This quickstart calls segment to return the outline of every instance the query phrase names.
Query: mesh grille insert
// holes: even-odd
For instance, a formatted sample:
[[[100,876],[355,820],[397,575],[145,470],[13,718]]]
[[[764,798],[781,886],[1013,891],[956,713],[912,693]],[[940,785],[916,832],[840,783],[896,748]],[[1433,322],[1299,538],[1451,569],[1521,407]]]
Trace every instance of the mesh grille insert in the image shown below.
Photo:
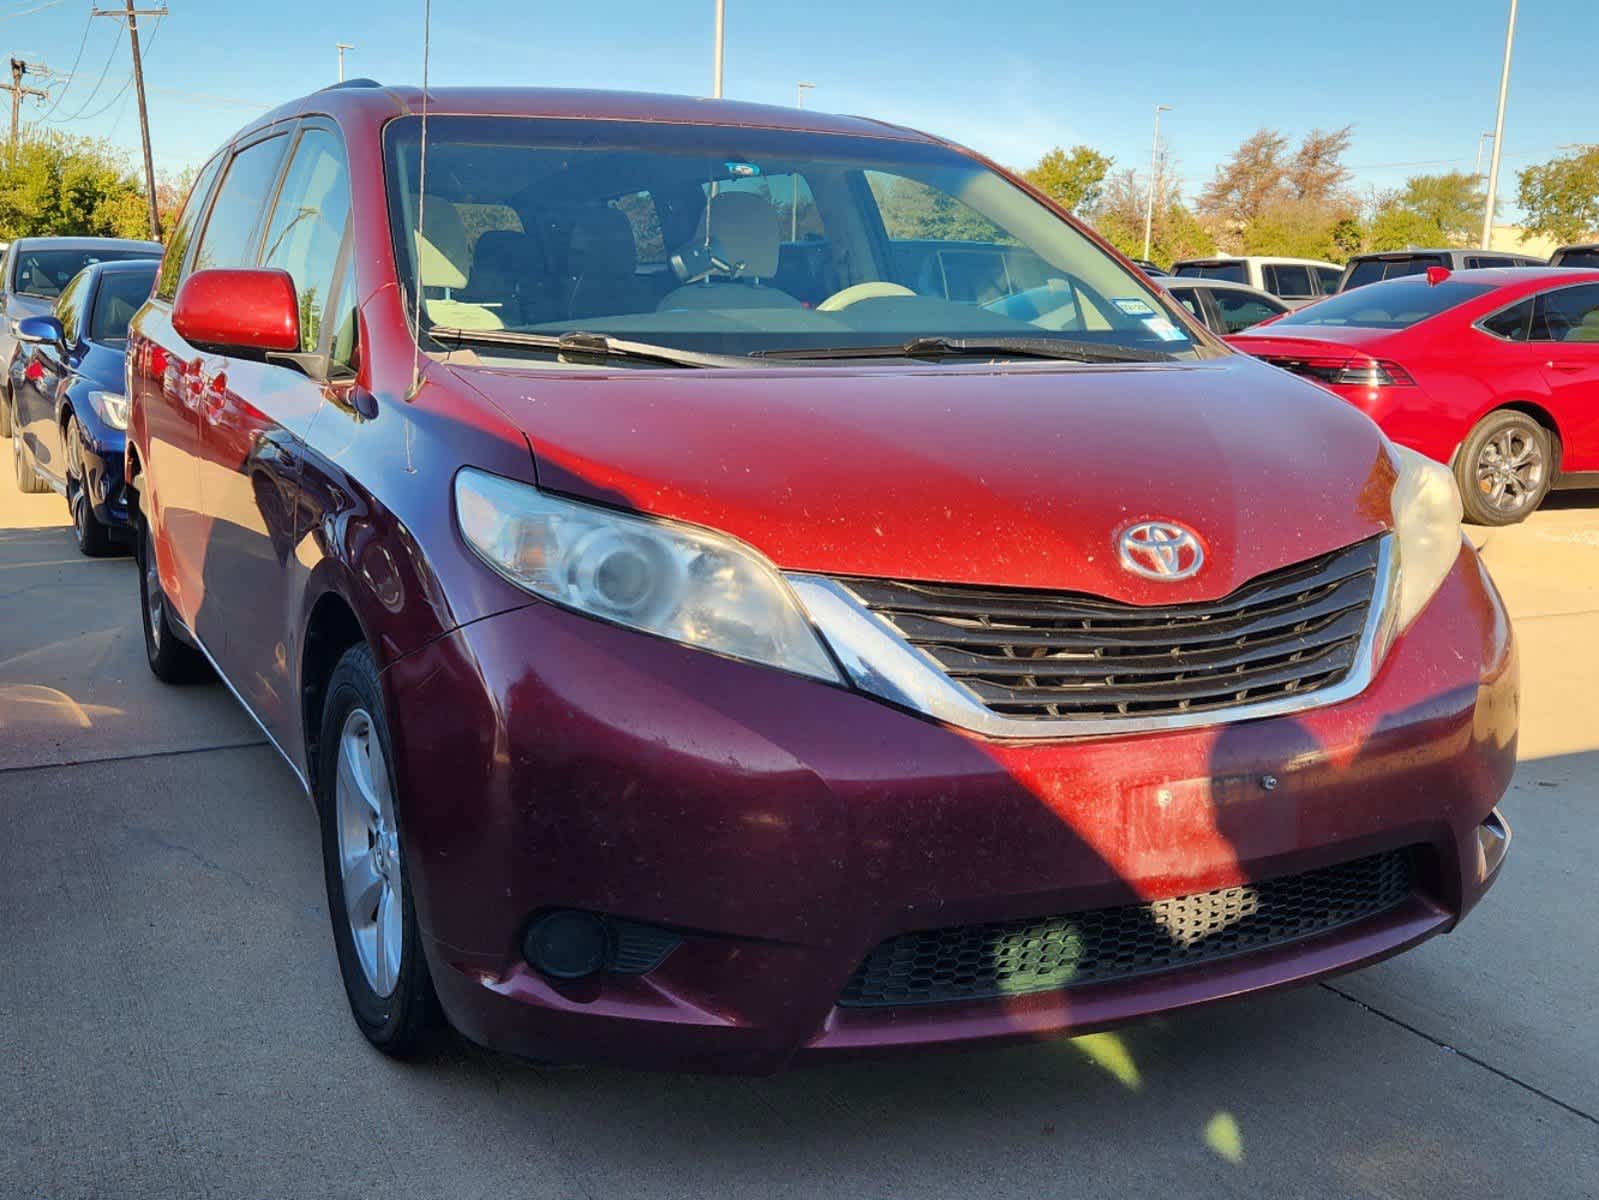
[[[1078,594],[842,578],[839,582],[993,712],[1022,719],[1092,719],[1169,715],[1225,709],[1314,691],[1343,681],[1355,665],[1377,586],[1379,543],[1374,539],[1256,578],[1219,602],[1141,607]]]
[[[1417,886],[1410,852],[1394,851],[1298,875],[1164,900],[1044,918],[948,928],[906,934],[882,942],[853,973],[839,1002],[845,1007],[877,1007],[981,999],[1105,983],[1220,959],[1282,945],[1386,912],[1404,902]]]

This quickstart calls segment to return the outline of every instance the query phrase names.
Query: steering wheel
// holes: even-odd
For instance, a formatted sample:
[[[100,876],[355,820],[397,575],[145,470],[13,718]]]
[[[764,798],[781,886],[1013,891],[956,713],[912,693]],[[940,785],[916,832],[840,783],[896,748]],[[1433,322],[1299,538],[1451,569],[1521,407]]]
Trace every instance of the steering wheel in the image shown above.
[[[841,310],[865,300],[880,298],[910,296],[917,294],[911,289],[889,281],[869,281],[847,287],[831,295],[816,306],[816,311],[832,312]]]

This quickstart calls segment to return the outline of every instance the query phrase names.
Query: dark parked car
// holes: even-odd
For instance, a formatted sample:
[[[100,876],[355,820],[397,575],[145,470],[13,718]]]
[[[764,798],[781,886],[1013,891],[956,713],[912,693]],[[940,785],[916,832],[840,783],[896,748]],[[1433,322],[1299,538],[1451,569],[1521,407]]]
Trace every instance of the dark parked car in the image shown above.
[[[1168,277],[1160,280],[1160,285],[1192,314],[1214,332],[1223,335],[1234,334],[1293,310],[1287,303],[1273,295],[1245,285],[1209,278]]]
[[[158,242],[102,238],[32,237],[13,240],[0,260],[0,438],[11,435],[12,409],[9,383],[19,348],[14,334],[17,322],[27,317],[51,313],[62,290],[83,268],[96,262],[160,258],[164,250]]]
[[[80,551],[93,557],[109,553],[129,535],[127,498],[123,482],[128,405],[124,389],[125,348],[129,322],[150,294],[159,262],[149,259],[103,262],[80,271],[63,290],[51,315],[23,318],[15,332],[21,348],[8,382],[14,405],[12,456],[18,485],[23,492],[58,490],[67,498]]]
[[[1351,969],[1453,928],[1496,879],[1510,836],[1495,807],[1515,766],[1517,683],[1511,624],[1469,541],[1448,469],[1389,442],[1366,416],[1311,383],[1230,351],[1103,243],[989,163],[935,138],[869,120],[721,101],[592,92],[431,88],[424,146],[418,89],[351,86],[314,94],[253,121],[203,169],[130,340],[130,476],[139,493],[142,610],[150,668],[162,679],[193,678],[213,662],[317,802],[336,956],[355,1021],[373,1044],[398,1055],[422,1044],[437,1006],[471,1040],[529,1056],[759,1071],[806,1059],[1080,1031]],[[809,223],[836,290],[810,305],[774,282],[796,223]],[[815,208],[797,221],[785,206],[803,182]]]
[[[1599,244],[1580,244],[1561,247],[1550,258],[1548,265],[1558,267],[1592,269],[1599,269]]]
[[[1347,263],[1337,289],[1341,292],[1388,279],[1425,274],[1429,268],[1440,267],[1453,271],[1501,267],[1546,266],[1545,260],[1529,255],[1476,249],[1436,248],[1369,253],[1352,256]]]

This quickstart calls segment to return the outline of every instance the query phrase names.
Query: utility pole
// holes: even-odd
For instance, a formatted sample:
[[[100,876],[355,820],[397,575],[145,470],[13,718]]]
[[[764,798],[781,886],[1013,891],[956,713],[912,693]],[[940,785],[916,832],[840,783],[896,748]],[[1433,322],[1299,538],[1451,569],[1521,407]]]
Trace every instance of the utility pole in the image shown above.
[[[1146,205],[1146,215],[1144,235],[1143,258],[1148,262],[1151,249],[1153,212],[1158,181],[1160,134],[1160,114],[1165,111],[1172,111],[1172,105],[1156,105],[1154,111],[1154,130],[1151,163],[1151,176]]]
[[[345,69],[344,60],[346,50],[352,50],[356,47],[352,44],[339,42],[336,45],[338,56],[338,82],[345,82]]]
[[[713,98],[722,98],[723,94],[725,23],[725,0],[715,0],[714,48],[713,53]]]
[[[1510,0],[1509,15],[1506,35],[1495,130],[1485,205],[1481,239],[1481,248],[1487,249],[1491,246],[1500,170],[1506,105],[1517,16],[1517,0]]]
[[[48,94],[43,90],[25,86],[21,83],[23,75],[30,73],[45,75],[49,73],[48,69],[13,56],[10,60],[11,82],[9,86],[0,85],[11,94],[11,112],[10,145],[13,154],[16,149],[19,133],[20,102],[23,96],[29,95],[44,99]]]
[[[147,188],[148,209],[151,238],[158,241],[161,236],[145,89],[137,25],[138,16],[164,17],[169,13],[166,7],[137,9],[133,0],[126,0],[124,9],[92,9],[92,16],[125,20],[129,34],[132,57],[134,82],[140,121],[141,136]]]

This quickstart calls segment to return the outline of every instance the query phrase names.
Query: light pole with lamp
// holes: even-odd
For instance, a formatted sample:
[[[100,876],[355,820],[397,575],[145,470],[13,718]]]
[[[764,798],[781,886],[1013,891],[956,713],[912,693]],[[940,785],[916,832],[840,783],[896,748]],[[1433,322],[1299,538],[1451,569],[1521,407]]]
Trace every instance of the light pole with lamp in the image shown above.
[[[1511,0],[1509,11],[1490,169],[1486,195],[1480,247],[1487,250],[1491,245],[1501,161],[1504,122],[1517,16],[1517,0]]]
[[[1143,259],[1148,262],[1151,250],[1153,214],[1158,177],[1160,138],[1160,116],[1162,112],[1172,111],[1173,106],[1160,104],[1154,107],[1154,129],[1151,162],[1151,175],[1146,204],[1146,214],[1143,249]]]
[[[345,69],[344,60],[346,50],[352,50],[356,47],[352,44],[339,42],[336,45],[338,56],[338,81],[342,83],[345,79]]]

